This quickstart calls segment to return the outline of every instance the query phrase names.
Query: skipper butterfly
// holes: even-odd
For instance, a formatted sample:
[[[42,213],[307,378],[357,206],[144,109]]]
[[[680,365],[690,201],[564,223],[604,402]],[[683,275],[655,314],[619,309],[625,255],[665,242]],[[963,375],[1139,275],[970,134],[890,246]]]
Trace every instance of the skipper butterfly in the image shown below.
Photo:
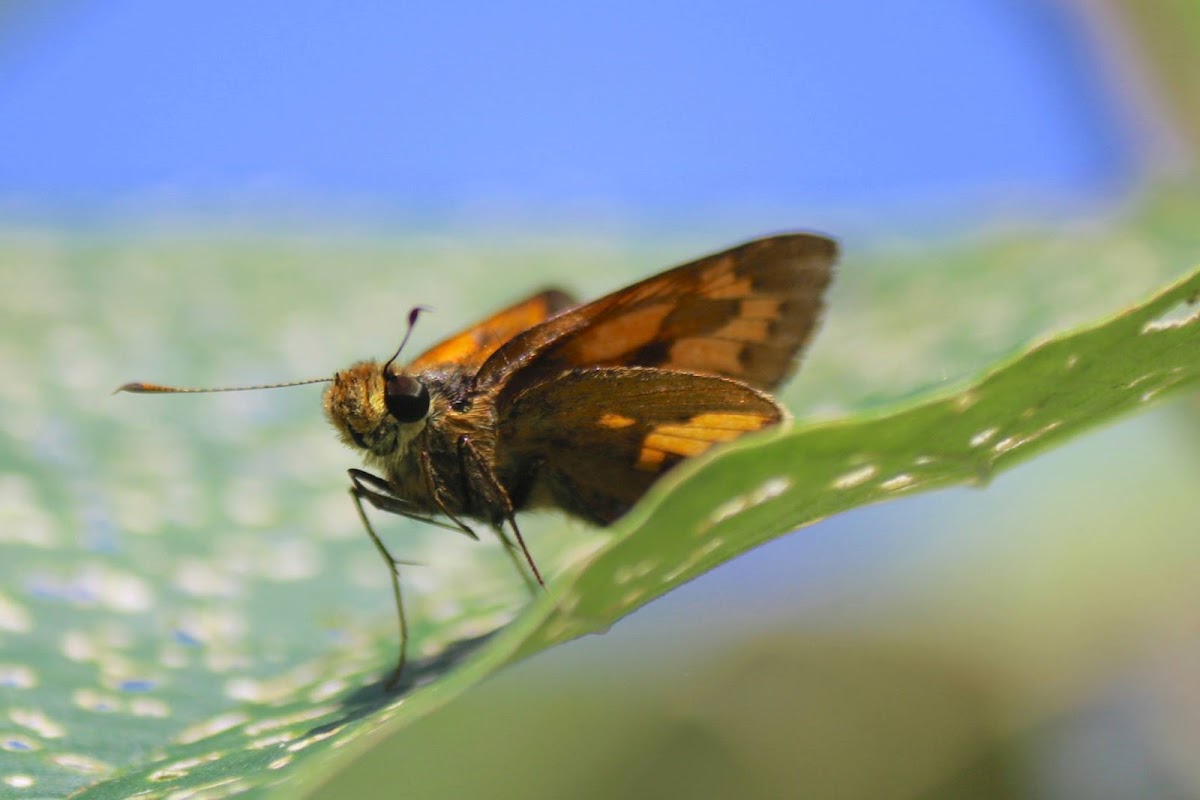
[[[467,519],[492,526],[512,557],[519,551],[537,584],[546,585],[517,525],[517,511],[553,507],[600,526],[621,518],[660,476],[684,459],[787,419],[787,412],[768,394],[789,376],[818,322],[838,249],[831,239],[811,234],[791,234],[759,239],[664,272],[589,303],[577,306],[564,291],[545,290],[430,348],[403,367],[397,362],[421,309],[413,308],[401,346],[387,362],[362,361],[328,378],[282,384],[218,389],[186,389],[143,383],[123,385],[118,391],[163,393],[257,389],[328,381],[323,410],[344,443],[360,454],[368,470],[350,468],[351,493],[365,529],[389,568],[399,624],[400,655],[387,687],[396,685],[404,668],[408,635],[399,582],[399,566],[375,531],[363,506],[454,529],[478,539]]]

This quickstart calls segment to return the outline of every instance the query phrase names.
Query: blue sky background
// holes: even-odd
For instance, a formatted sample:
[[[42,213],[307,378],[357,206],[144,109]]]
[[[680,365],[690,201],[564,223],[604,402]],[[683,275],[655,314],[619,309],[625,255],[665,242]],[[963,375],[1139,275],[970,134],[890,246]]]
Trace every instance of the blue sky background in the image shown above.
[[[1103,80],[1100,60],[1068,4],[1041,0],[961,0],[720,3],[694,2],[519,3],[164,3],[147,0],[115,0],[24,5],[0,18],[0,208],[10,217],[133,211],[313,208],[349,215],[366,208],[421,221],[501,214],[536,222],[609,217],[703,221],[733,214],[760,218],[762,229],[862,209],[888,214],[922,209],[989,210],[1039,197],[1070,201],[1125,187],[1140,170],[1138,144]]]

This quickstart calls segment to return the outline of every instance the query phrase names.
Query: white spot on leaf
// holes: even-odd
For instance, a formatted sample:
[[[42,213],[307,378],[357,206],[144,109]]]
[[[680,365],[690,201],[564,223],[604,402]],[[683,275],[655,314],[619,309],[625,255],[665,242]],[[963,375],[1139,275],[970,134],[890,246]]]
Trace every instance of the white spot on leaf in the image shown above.
[[[698,536],[706,533],[712,526],[785,493],[792,485],[791,480],[785,477],[772,477],[750,492],[735,497],[719,506],[712,512],[704,523],[697,530]]]
[[[846,490],[860,486],[868,481],[878,473],[878,467],[873,464],[866,464],[842,475],[835,479],[831,484],[831,488],[842,490]]]
[[[0,475],[0,543],[23,544],[46,548],[55,546],[58,542],[58,536],[52,519],[41,507],[35,494],[32,482],[22,475]]]
[[[915,477],[908,473],[901,473],[880,483],[880,487],[888,491],[895,491],[909,487],[915,482]]]
[[[1177,303],[1158,317],[1145,323],[1140,332],[1145,334],[1183,327],[1192,323],[1200,316],[1200,310],[1197,306],[1195,296]]]
[[[76,689],[72,696],[73,702],[82,709],[99,713],[110,713],[120,710],[122,705],[120,698],[114,695],[102,692],[89,688]]]
[[[0,592],[0,631],[6,631],[14,633],[25,633],[32,629],[32,617],[26,609]]]
[[[670,584],[696,567],[714,552],[724,546],[725,542],[722,537],[713,537],[704,542],[704,544],[674,568],[663,576],[662,583]]]
[[[21,664],[7,663],[9,664],[0,664],[0,688],[28,689],[37,686],[37,677],[32,668]]]
[[[247,725],[244,729],[245,734],[251,736],[257,736],[263,733],[303,723],[332,714],[338,709],[334,706],[333,705],[318,706],[288,715],[259,720]]]
[[[0,749],[6,750],[12,752],[30,752],[40,749],[41,745],[33,740],[20,735],[9,734],[0,738]]]
[[[238,711],[221,714],[187,727],[175,737],[175,742],[181,744],[192,744],[246,723],[249,719],[246,713]]]
[[[31,730],[44,739],[59,738],[65,735],[65,729],[59,724],[50,719],[45,713],[40,710],[20,708],[14,708],[9,711],[9,719],[16,724]]]
[[[986,443],[994,437],[998,432],[998,428],[992,427],[981,431],[970,438],[969,443],[972,448],[978,447]]]
[[[61,753],[50,756],[50,760],[54,763],[65,768],[82,774],[95,775],[108,774],[113,772],[114,768],[108,763],[86,755],[74,753]]]
[[[227,570],[221,569],[215,564],[195,558],[185,558],[180,560],[176,569],[173,584],[187,594],[198,597],[215,597],[232,598],[238,596],[241,589],[240,582]]]
[[[158,718],[168,718],[170,714],[169,706],[164,702],[155,698],[145,697],[131,699],[130,706],[130,712],[135,716]]]
[[[955,411],[961,413],[966,411],[978,402],[979,398],[978,394],[972,391],[968,391],[959,395],[953,399],[952,404]]]
[[[651,558],[645,559],[634,564],[622,565],[615,569],[613,579],[615,584],[622,585],[641,579],[655,570],[661,562],[657,559]]]

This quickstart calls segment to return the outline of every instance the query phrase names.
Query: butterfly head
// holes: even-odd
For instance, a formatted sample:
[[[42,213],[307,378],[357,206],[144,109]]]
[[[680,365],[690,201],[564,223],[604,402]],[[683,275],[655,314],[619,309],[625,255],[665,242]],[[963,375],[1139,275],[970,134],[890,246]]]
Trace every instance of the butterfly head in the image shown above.
[[[428,387],[418,378],[396,369],[389,363],[381,367],[379,362],[359,362],[336,375],[324,396],[324,411],[347,445],[381,455],[391,454],[402,448],[424,428],[430,411],[431,399]]]
[[[336,374],[324,397],[324,411],[347,445],[369,451],[377,455],[386,456],[403,449],[424,427],[431,409],[431,398],[428,386],[419,378],[406,373],[395,364],[423,307],[417,306],[410,311],[407,330],[399,348],[382,367],[375,361],[360,362]]]

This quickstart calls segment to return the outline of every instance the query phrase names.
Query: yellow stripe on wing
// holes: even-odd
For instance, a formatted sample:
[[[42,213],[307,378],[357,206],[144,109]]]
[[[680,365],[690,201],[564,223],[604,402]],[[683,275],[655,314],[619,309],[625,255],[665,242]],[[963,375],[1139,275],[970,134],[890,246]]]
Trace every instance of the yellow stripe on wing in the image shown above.
[[[692,457],[705,453],[714,443],[731,441],[746,433],[759,430],[775,420],[771,417],[759,414],[728,412],[709,412],[696,415],[685,422],[657,425],[645,436],[636,466],[643,470],[656,471],[663,465],[668,455],[683,457]]]

